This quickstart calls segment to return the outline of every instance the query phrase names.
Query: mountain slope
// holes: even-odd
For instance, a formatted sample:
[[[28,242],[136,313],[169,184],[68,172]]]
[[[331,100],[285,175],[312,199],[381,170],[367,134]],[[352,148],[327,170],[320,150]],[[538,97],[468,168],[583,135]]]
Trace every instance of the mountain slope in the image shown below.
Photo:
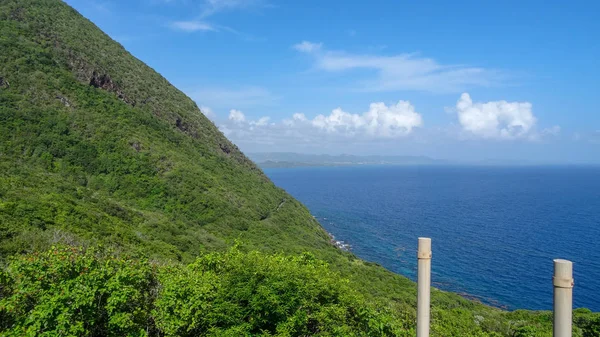
[[[133,246],[142,246],[160,256],[181,257],[196,254],[204,249],[225,246],[225,239],[238,237],[241,233],[250,236],[267,228],[273,239],[266,246],[273,249],[289,248],[278,243],[291,234],[305,244],[327,246],[327,235],[301,205],[271,183],[256,166],[219,132],[190,99],[170,85],[164,78],[135,58],[64,3],[57,1],[3,1],[0,10],[2,30],[0,49],[9,52],[0,54],[0,76],[5,84],[1,90],[0,160],[3,170],[2,197],[12,201],[3,203],[0,212],[3,219],[2,238],[2,253],[18,251],[18,241],[30,241],[24,235],[31,231],[65,231],[86,238]],[[41,195],[24,192],[23,188],[40,191]],[[85,224],[85,229],[73,228],[72,223]]]

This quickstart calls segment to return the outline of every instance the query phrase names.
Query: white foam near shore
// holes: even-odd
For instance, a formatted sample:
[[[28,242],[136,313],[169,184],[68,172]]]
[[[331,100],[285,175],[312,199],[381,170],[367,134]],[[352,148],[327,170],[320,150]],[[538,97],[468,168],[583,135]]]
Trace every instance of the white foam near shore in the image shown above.
[[[331,244],[344,251],[350,251],[351,249],[351,245],[340,240],[336,240],[334,236],[330,233],[327,234],[329,235]]]

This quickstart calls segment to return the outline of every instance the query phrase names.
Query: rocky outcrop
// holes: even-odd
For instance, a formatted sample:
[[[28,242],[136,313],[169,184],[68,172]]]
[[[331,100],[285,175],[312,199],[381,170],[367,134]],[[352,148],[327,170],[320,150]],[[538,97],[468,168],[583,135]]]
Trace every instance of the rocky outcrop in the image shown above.
[[[231,148],[230,144],[224,142],[219,144],[220,149],[226,154],[230,154],[232,152],[232,148]]]
[[[142,150],[142,146],[141,143],[137,142],[138,141],[133,141],[131,142],[130,143],[130,144],[132,147],[136,152],[140,152]]]
[[[111,78],[108,74],[104,74],[100,75],[97,71],[94,71],[90,80],[89,85],[111,92],[115,93],[118,97],[120,99],[126,103],[135,106],[135,101],[129,99],[121,89]]]
[[[90,80],[90,85],[95,86],[93,87],[99,88],[110,91],[113,91],[117,89],[115,84],[113,82],[109,75],[105,74],[104,75],[100,75],[95,71],[94,71],[91,79]]]
[[[8,81],[8,80],[3,77],[0,76],[0,88],[8,88],[10,85]]]
[[[193,137],[194,138],[198,138],[198,132],[195,128],[178,117],[177,119],[176,117],[175,123],[176,127],[181,131]]]
[[[10,12],[10,19],[16,21],[21,22],[25,20],[25,9],[21,7],[17,7]]]
[[[60,100],[61,103],[67,107],[70,107],[71,105],[70,101],[65,97],[57,94],[56,99]]]

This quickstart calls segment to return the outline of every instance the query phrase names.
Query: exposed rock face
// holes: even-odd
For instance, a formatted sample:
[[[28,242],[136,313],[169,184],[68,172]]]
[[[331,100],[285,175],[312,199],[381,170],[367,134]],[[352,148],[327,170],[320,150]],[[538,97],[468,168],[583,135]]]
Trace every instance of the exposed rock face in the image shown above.
[[[105,74],[103,75],[99,75],[95,70],[90,81],[90,85],[95,86],[93,87],[99,88],[110,91],[114,91],[117,90],[116,86],[111,79],[109,75]]]
[[[191,126],[180,118],[177,118],[175,122],[176,127],[181,131],[195,138],[198,138],[198,133],[196,129],[192,126]]]
[[[25,11],[25,9],[21,7],[17,7],[19,8],[16,8],[10,12],[10,18],[13,20],[21,22],[24,21]]]
[[[138,142],[131,142],[130,144],[135,151],[136,149],[136,152],[140,152],[142,149],[142,145]]]
[[[60,100],[62,104],[63,104],[67,107],[70,107],[71,105],[70,101],[65,97],[60,95],[57,95],[56,98]]]
[[[222,143],[218,145],[220,146],[220,147],[223,152],[227,154],[230,154],[231,150],[227,143]]]
[[[0,88],[8,88],[10,85],[8,81],[4,77],[0,77]]]
[[[104,74],[100,75],[97,71],[94,71],[90,80],[89,85],[117,94],[118,98],[128,104],[135,106],[135,101],[128,99],[116,83],[115,84],[108,74]]]

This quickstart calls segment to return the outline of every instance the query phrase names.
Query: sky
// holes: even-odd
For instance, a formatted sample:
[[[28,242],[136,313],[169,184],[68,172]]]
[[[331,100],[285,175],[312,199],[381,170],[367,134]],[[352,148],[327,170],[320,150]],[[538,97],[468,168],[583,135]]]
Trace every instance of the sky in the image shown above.
[[[530,163],[600,163],[600,38],[599,1],[354,1],[190,0],[66,0],[73,7],[194,100],[222,132],[245,152],[290,152],[336,154],[422,155],[440,159],[465,161],[484,160]]]

